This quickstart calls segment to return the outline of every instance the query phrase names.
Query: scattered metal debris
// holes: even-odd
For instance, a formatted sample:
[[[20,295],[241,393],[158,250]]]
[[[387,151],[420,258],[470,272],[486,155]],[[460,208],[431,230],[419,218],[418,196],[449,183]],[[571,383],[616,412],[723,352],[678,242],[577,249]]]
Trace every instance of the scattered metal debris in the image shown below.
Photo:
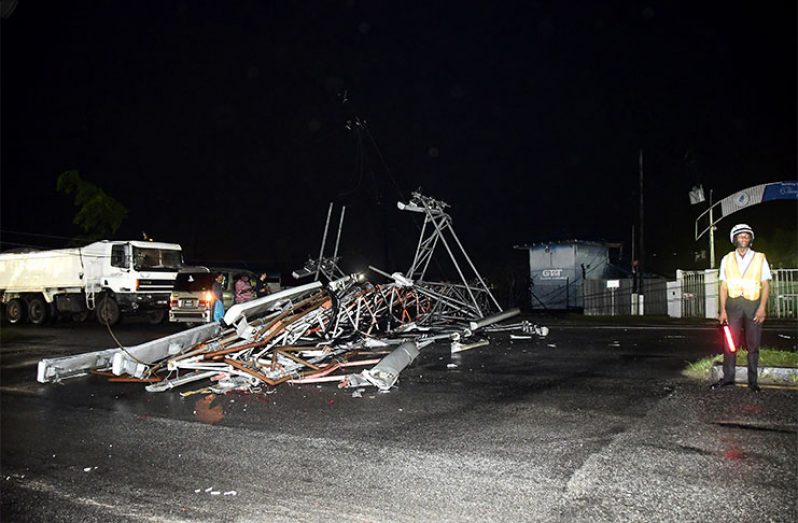
[[[489,340],[479,340],[472,343],[466,344],[461,343],[457,341],[453,341],[451,344],[451,353],[453,354],[485,346],[489,345]]]
[[[350,375],[338,386],[351,388],[361,386],[367,383],[375,386],[381,391],[387,391],[395,384],[401,371],[405,368],[419,355],[418,344],[414,341],[408,341],[403,343],[382,360],[373,368],[364,370],[358,375]]]
[[[333,257],[323,257],[333,208],[329,208],[319,257],[293,273],[297,279],[314,275],[315,281],[230,307],[221,322],[201,326],[133,347],[122,347],[75,356],[40,360],[37,381],[51,382],[92,372],[113,379],[145,383],[148,392],[163,392],[195,381],[210,380],[212,384],[181,395],[239,392],[273,392],[273,388],[285,382],[297,384],[339,382],[339,388],[354,388],[353,397],[360,397],[363,387],[373,386],[385,393],[395,386],[401,372],[417,358],[423,347],[440,340],[450,342],[452,354],[489,345],[489,339],[475,336],[481,332],[521,331],[524,339],[547,336],[549,330],[526,321],[511,325],[498,324],[519,314],[519,309],[503,311],[466,253],[453,229],[447,203],[415,193],[409,203],[398,203],[401,210],[423,213],[425,218],[414,259],[407,273],[388,273],[372,267],[372,271],[388,279],[388,283],[374,284],[362,274],[345,274],[339,267],[338,249],[345,208],[341,212]],[[458,275],[459,283],[425,281],[425,275],[436,246],[443,245]],[[352,374],[352,367],[371,367]],[[318,280],[320,276],[328,282],[324,285]]]

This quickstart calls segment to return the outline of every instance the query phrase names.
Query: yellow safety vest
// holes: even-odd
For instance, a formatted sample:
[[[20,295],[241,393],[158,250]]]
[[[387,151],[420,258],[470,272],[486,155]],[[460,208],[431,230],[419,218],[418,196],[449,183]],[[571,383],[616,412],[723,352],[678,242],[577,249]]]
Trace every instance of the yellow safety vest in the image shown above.
[[[745,273],[741,275],[735,252],[734,251],[726,255],[725,268],[726,284],[728,292],[728,297],[733,298],[742,297],[748,300],[755,301],[759,299],[761,288],[761,280],[762,270],[765,258],[764,254],[755,252],[753,258],[746,269]]]

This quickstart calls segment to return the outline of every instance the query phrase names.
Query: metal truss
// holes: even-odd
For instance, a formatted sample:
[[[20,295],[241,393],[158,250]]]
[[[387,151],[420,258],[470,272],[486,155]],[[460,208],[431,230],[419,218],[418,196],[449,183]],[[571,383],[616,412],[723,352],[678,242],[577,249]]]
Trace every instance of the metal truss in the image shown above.
[[[334,205],[331,201],[328,208],[328,212],[318,258],[316,259],[309,259],[302,268],[295,270],[292,274],[295,279],[301,279],[314,275],[314,281],[318,281],[320,275],[324,276],[328,281],[332,281],[347,275],[338,266],[340,259],[338,253],[346,208],[344,205],[341,210],[336,240],[333,253],[331,257],[325,257],[324,254]]]
[[[452,225],[452,218],[445,210],[450,207],[446,202],[414,192],[408,203],[397,202],[397,206],[401,210],[424,214],[424,221],[414,257],[406,276],[419,290],[438,300],[433,315],[439,315],[441,319],[460,318],[467,316],[482,318],[491,313],[502,309],[465,250]],[[439,243],[443,245],[462,283],[456,284],[425,281],[425,277],[434,253]]]

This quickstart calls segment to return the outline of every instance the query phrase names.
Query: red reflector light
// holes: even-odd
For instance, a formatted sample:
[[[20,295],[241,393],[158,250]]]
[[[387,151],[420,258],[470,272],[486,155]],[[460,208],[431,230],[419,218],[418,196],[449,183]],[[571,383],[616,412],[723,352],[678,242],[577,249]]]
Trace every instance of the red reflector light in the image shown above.
[[[723,330],[729,350],[733,353],[736,352],[736,349],[729,324],[724,322],[723,326]]]
[[[215,296],[212,291],[206,291],[202,293],[199,302],[200,306],[209,306],[214,302]]]

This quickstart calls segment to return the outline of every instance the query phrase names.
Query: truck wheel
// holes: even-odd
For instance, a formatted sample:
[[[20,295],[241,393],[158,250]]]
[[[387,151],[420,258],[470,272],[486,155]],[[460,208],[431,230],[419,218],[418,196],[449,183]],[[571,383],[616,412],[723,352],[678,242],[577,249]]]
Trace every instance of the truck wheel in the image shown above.
[[[96,309],[97,320],[101,324],[115,325],[120,321],[121,317],[119,306],[115,300],[111,297],[103,297],[98,303]]]
[[[9,301],[6,305],[6,317],[9,323],[14,324],[20,324],[25,322],[27,309],[25,303],[20,299],[16,298]]]
[[[155,311],[151,311],[147,313],[147,318],[149,323],[153,325],[162,324],[166,317],[166,310],[157,310]]]
[[[49,307],[43,298],[37,296],[30,299],[28,303],[28,315],[30,322],[36,325],[41,325],[47,322],[49,315]]]

